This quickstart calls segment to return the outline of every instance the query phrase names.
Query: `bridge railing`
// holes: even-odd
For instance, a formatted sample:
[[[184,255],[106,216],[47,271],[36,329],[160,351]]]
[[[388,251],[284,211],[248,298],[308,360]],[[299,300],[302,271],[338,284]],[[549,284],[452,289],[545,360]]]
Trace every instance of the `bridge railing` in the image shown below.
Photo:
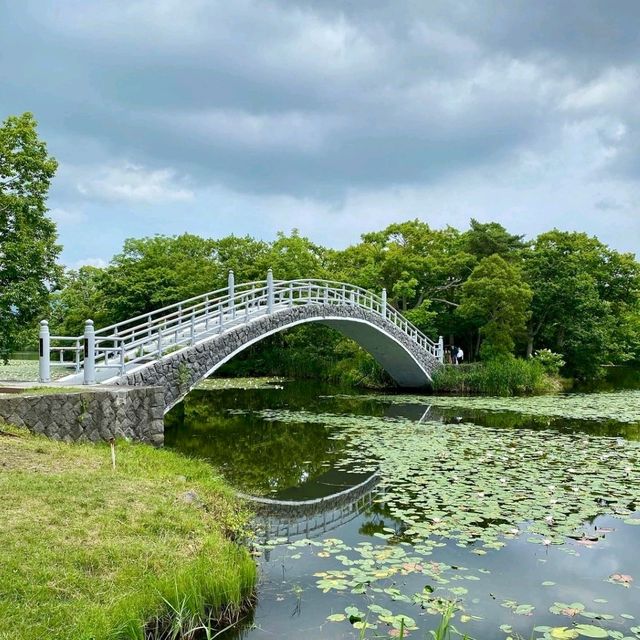
[[[47,321],[41,321],[40,340],[40,381],[50,381],[50,366],[62,366],[77,374],[82,370],[84,384],[94,384],[97,370],[112,370],[113,375],[122,374],[133,365],[154,359],[240,324],[283,308],[303,304],[349,305],[365,308],[384,317],[420,346],[442,361],[443,355],[442,339],[435,343],[387,303],[385,290],[380,296],[358,286],[322,279],[274,280],[270,269],[266,280],[235,285],[233,272],[229,272],[228,286],[97,330],[90,319],[86,321],[84,334],[80,336],[50,336]]]

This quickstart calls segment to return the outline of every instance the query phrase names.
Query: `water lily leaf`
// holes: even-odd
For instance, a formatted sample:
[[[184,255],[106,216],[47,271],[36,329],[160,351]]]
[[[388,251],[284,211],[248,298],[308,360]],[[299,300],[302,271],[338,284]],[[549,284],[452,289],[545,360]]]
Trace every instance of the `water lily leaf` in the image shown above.
[[[609,634],[608,635],[608,631],[600,627],[594,625],[584,624],[578,624],[574,629],[582,636],[593,638],[607,638]]]
[[[571,640],[577,638],[579,634],[576,630],[570,628],[564,627],[554,627],[549,630],[549,636],[555,640]]]
[[[331,621],[332,622],[341,622],[346,620],[346,615],[342,613],[338,613],[336,614],[332,614],[328,616],[327,615],[327,620]]]
[[[356,629],[362,630],[369,629],[376,629],[377,625],[363,621],[358,621],[353,623],[353,627]]]

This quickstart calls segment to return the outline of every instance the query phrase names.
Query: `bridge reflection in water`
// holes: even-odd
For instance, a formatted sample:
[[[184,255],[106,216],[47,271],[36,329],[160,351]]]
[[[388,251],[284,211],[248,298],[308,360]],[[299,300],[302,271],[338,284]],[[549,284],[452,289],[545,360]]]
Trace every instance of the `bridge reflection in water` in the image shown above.
[[[241,494],[255,512],[256,531],[260,542],[264,543],[276,540],[283,545],[301,538],[312,539],[323,535],[353,520],[371,506],[374,498],[379,492],[380,475],[376,472],[357,484],[341,491],[320,498],[309,500],[278,500]]]

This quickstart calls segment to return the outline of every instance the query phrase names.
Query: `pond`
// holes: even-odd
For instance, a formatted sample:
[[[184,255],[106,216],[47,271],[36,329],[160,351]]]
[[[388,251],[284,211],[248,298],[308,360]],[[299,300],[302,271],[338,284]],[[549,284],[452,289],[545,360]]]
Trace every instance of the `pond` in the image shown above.
[[[260,588],[253,618],[224,638],[262,639],[427,638],[449,614],[453,632],[480,640],[516,638],[640,638],[640,391],[504,399],[363,393],[307,382],[257,384],[245,381],[218,381],[193,392],[167,416],[166,446],[210,460],[241,492],[278,501],[306,502],[288,507],[258,505],[257,538],[262,550]]]

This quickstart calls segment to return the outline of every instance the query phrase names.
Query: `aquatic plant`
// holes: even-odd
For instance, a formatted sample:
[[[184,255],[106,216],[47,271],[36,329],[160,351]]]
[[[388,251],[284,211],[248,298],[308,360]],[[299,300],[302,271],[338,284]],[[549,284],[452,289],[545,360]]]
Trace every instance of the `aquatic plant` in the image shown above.
[[[556,379],[550,376],[541,362],[535,359],[524,360],[511,357],[502,357],[485,362],[453,366],[447,366],[435,371],[433,378],[433,391],[466,394],[478,394],[498,396],[529,395],[538,395],[555,391],[559,389]]]
[[[575,555],[582,549],[602,545],[606,530],[591,530],[588,523],[601,514],[611,514],[628,525],[640,525],[636,510],[640,500],[640,443],[615,438],[566,433],[551,429],[506,431],[469,424],[444,424],[439,421],[416,422],[403,418],[388,418],[289,411],[263,411],[262,418],[279,422],[317,422],[331,427],[335,437],[345,441],[347,454],[342,464],[363,473],[379,468],[382,489],[375,506],[392,524],[373,531],[373,541],[349,545],[333,537],[320,542],[299,541],[290,546],[295,550],[308,545],[328,566],[315,574],[318,588],[324,592],[351,593],[355,602],[366,599],[367,624],[373,634],[390,633],[402,617],[407,629],[415,633],[418,622],[393,608],[417,605],[426,613],[442,616],[438,633],[453,633],[454,614],[462,623],[477,619],[477,607],[469,598],[470,590],[489,570],[450,565],[438,560],[437,549],[452,543],[479,557],[495,553],[514,541]],[[632,614],[618,614],[623,621],[608,629],[601,625],[615,615],[572,602],[550,606],[549,613],[565,617],[571,614],[582,618],[571,626],[535,626],[531,637],[547,640],[584,637],[630,638]],[[499,605],[523,619],[538,614],[534,603],[503,597]],[[623,589],[634,588],[633,577],[620,573],[600,578]],[[411,591],[412,576],[427,582],[422,591]],[[500,628],[513,639],[519,637],[508,624]],[[353,622],[347,614],[328,619],[335,622]],[[442,620],[454,601],[457,609]],[[542,586],[550,589],[555,583],[546,580]]]

